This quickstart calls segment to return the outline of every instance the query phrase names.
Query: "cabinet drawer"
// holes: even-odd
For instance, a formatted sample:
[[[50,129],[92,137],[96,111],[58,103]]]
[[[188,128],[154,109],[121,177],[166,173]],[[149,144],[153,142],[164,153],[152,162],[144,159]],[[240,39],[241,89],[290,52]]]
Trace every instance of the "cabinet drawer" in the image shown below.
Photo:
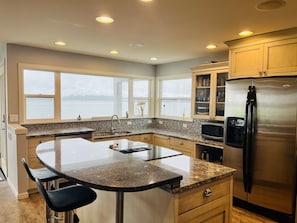
[[[180,223],[196,223],[200,222],[207,223],[224,223],[231,222],[230,209],[231,205],[230,200],[230,196],[224,196],[222,197],[217,199],[213,201],[201,206],[188,211],[180,215],[179,214],[178,221]]]
[[[153,140],[152,139],[152,134],[143,134],[139,136],[141,138],[139,139],[141,142],[145,142],[151,144]]]
[[[167,147],[168,149],[169,145],[169,140],[170,138],[168,136],[154,135],[154,145],[159,146]]]
[[[37,145],[41,144],[40,143],[56,139],[53,137],[55,136],[47,136],[43,137],[35,137],[29,138],[28,143],[28,147],[30,148],[35,147],[36,150]]]
[[[179,214],[181,214],[195,208],[224,196],[229,194],[231,193],[230,188],[230,178],[227,178],[222,180],[207,184],[192,190],[184,192],[185,193],[180,194],[179,201]]]
[[[194,142],[191,141],[178,138],[170,138],[170,146],[171,148],[175,148],[179,149],[177,148],[192,150],[194,147]]]

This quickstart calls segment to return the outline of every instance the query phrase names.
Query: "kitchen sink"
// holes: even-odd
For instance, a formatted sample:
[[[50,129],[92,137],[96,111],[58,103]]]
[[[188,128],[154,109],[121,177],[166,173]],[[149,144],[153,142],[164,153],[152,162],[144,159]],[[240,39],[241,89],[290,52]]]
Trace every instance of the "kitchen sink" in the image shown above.
[[[148,150],[152,150],[150,148],[146,147],[139,147],[135,148],[132,148],[121,150],[118,151],[125,154],[131,153],[144,151]]]

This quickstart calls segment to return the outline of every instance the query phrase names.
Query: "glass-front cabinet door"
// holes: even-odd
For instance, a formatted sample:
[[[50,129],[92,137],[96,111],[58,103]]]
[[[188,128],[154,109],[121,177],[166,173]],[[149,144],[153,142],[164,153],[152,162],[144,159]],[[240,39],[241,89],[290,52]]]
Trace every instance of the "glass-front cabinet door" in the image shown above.
[[[193,99],[192,103],[193,111],[193,117],[196,118],[205,119],[224,120],[225,93],[225,83],[227,79],[228,75],[228,66],[227,62],[218,63],[201,65],[192,68],[193,74]]]
[[[225,83],[228,76],[228,72],[220,72],[222,73],[217,73],[217,75],[216,80],[217,78],[216,85],[216,108],[215,115],[216,117],[223,116],[224,116],[225,98]]]
[[[197,86],[196,87],[196,97],[195,114],[198,115],[209,115],[210,113],[210,96],[211,90],[210,92],[211,80],[211,76],[210,74],[206,74],[206,75],[197,76],[196,79]]]

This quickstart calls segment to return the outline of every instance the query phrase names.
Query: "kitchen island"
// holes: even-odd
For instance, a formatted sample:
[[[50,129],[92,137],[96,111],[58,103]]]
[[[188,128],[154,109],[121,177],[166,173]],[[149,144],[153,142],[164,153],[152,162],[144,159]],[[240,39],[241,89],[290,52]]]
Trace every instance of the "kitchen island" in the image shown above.
[[[117,191],[125,192],[123,222],[152,222],[173,223],[206,221],[207,222],[230,222],[230,218],[232,202],[232,177],[234,169],[181,155],[167,151],[162,155],[162,148],[143,143],[124,140],[104,141],[95,143],[80,138],[74,139],[55,140],[40,144],[37,148],[37,156],[43,164],[60,175],[76,182],[95,188],[98,195],[97,200],[92,204],[78,210],[81,222],[113,222],[118,222],[117,216],[118,200]],[[124,153],[114,150],[126,150],[133,148],[143,148],[138,152]],[[152,159],[145,158],[146,154],[158,154]]]

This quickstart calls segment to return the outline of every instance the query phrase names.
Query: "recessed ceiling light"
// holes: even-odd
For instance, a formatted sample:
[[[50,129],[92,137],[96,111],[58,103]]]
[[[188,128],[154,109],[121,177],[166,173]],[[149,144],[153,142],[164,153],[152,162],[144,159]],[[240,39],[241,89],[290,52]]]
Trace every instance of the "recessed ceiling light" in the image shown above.
[[[116,55],[120,53],[119,52],[115,50],[111,50],[113,51],[110,51],[110,54]]]
[[[205,47],[208,49],[215,49],[217,46],[213,44],[210,44]]]
[[[139,0],[142,2],[152,2],[154,0]]]
[[[253,32],[249,30],[245,30],[237,34],[240,36],[245,37],[249,36],[253,34]]]
[[[150,60],[153,61],[157,61],[159,59],[155,57],[151,57]]]
[[[56,40],[55,45],[61,46],[65,46],[67,44],[65,42],[61,41],[57,41]]]
[[[106,16],[99,16],[101,17],[96,17],[96,21],[102,23],[106,24],[111,23],[115,20],[114,19],[110,17]]]
[[[256,9],[260,11],[269,11],[278,9],[286,5],[286,1],[282,0],[265,0],[261,2],[260,2],[256,5]]]

